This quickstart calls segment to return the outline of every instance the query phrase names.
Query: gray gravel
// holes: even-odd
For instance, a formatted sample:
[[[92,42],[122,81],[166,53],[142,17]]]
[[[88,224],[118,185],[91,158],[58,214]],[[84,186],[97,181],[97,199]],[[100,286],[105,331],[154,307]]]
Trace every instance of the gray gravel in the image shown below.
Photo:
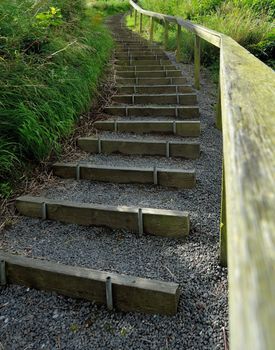
[[[195,168],[198,180],[196,188],[191,190],[177,190],[152,186],[91,183],[87,181],[59,180],[55,188],[46,190],[43,194],[51,198],[70,199],[77,201],[111,204],[138,205],[154,207],[187,210],[191,213],[192,227],[190,236],[184,240],[169,239],[145,235],[140,238],[128,231],[60,224],[61,223],[21,217],[16,224],[0,236],[0,248],[7,251],[68,264],[169,281],[174,281],[180,283],[181,295],[178,313],[173,317],[116,312],[108,312],[105,307],[100,307],[84,301],[79,301],[57,295],[15,286],[0,288],[0,349],[69,349],[163,349],[195,350],[224,349],[222,327],[227,328],[227,270],[218,266],[218,247],[222,140],[219,132],[215,129],[212,106],[215,102],[215,88],[204,70],[202,78],[202,88],[198,95],[201,110],[202,132],[200,139],[202,154],[198,161],[189,161],[158,157],[135,157],[96,155],[88,156],[83,162],[120,166],[124,165],[169,167],[186,169]],[[192,77],[193,67],[189,65],[180,65],[185,75]]]

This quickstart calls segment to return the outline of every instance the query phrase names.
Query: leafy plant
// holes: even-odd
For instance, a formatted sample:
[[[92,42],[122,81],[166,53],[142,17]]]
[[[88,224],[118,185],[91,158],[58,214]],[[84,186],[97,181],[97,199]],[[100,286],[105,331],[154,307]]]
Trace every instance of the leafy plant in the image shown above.
[[[44,28],[48,28],[52,26],[59,26],[63,24],[62,16],[61,11],[59,8],[54,7],[50,7],[48,11],[38,13],[35,17],[36,20],[35,25],[36,26]]]

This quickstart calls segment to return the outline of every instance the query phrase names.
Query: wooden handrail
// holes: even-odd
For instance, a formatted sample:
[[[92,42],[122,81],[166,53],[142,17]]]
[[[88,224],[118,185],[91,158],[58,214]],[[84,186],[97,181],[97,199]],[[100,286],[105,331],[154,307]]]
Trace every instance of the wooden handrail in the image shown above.
[[[205,40],[215,46],[220,48],[220,98],[221,113],[216,114],[221,117],[223,139],[224,175],[223,204],[221,239],[221,261],[228,260],[229,274],[229,308],[230,330],[230,348],[234,350],[270,350],[274,348],[275,340],[274,326],[275,322],[275,114],[275,76],[274,72],[231,38],[225,35],[177,17],[168,16],[150,11],[146,11],[130,0],[131,5],[138,13],[163,21],[165,25],[165,33],[164,40],[167,44],[167,23],[173,23],[181,26],[195,34],[196,71],[196,87],[198,87],[199,47],[198,37]]]

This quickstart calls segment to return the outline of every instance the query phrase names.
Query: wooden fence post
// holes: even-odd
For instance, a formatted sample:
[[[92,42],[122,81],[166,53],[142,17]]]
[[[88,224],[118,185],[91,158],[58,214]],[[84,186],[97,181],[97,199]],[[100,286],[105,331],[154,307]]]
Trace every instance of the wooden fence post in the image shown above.
[[[181,56],[181,27],[178,23],[177,28],[177,44],[176,59],[177,62],[180,62]]]
[[[137,10],[134,10],[134,25],[136,28],[137,24]]]
[[[139,28],[139,32],[142,33],[142,21],[143,17],[142,19],[142,13],[140,13],[140,19]]]
[[[153,40],[154,30],[154,19],[152,16],[150,19],[150,42],[154,41]]]
[[[195,74],[195,87],[198,91],[200,88],[200,64],[201,46],[201,41],[199,36],[195,35],[194,56],[194,60]]]
[[[166,48],[167,50],[168,44],[168,36],[169,24],[165,19],[164,21],[164,45],[163,45],[165,50]]]
[[[222,184],[222,190],[221,207],[221,211],[220,232],[220,262],[221,266],[226,267],[227,265],[227,235],[226,214],[226,199],[225,178],[225,174],[224,167],[223,165]]]

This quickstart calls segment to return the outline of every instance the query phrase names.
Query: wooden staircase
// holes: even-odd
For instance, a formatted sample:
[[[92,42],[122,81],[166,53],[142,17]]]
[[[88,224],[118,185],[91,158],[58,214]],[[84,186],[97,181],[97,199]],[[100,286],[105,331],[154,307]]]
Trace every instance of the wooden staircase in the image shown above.
[[[196,160],[200,155],[200,144],[195,138],[200,136],[199,110],[196,93],[183,76],[181,70],[177,69],[159,46],[149,42],[127,29],[120,20],[120,17],[115,17],[108,24],[113,31],[116,44],[114,68],[116,83],[116,93],[112,99],[112,104],[105,107],[104,112],[109,115],[109,119],[95,122],[94,125],[98,131],[97,136],[81,137],[78,141],[78,146],[83,150],[89,153],[116,154],[139,156],[177,157],[190,160]],[[113,229],[123,228],[139,234],[150,234],[178,238],[182,238],[189,234],[190,228],[190,221],[189,214],[181,211],[152,208],[126,207],[116,207],[107,205],[89,204],[59,201],[40,197],[23,196],[17,199],[17,208],[22,215],[84,225],[107,226]],[[55,175],[65,178],[84,179],[94,181],[135,184],[152,184],[159,186],[192,189],[196,183],[195,170],[174,169],[154,166],[150,168],[136,167],[134,161],[126,167],[108,165],[86,164],[76,163],[58,163],[53,166]],[[156,139],[155,135],[165,135],[165,139]],[[105,136],[104,132],[113,132],[112,137]]]

